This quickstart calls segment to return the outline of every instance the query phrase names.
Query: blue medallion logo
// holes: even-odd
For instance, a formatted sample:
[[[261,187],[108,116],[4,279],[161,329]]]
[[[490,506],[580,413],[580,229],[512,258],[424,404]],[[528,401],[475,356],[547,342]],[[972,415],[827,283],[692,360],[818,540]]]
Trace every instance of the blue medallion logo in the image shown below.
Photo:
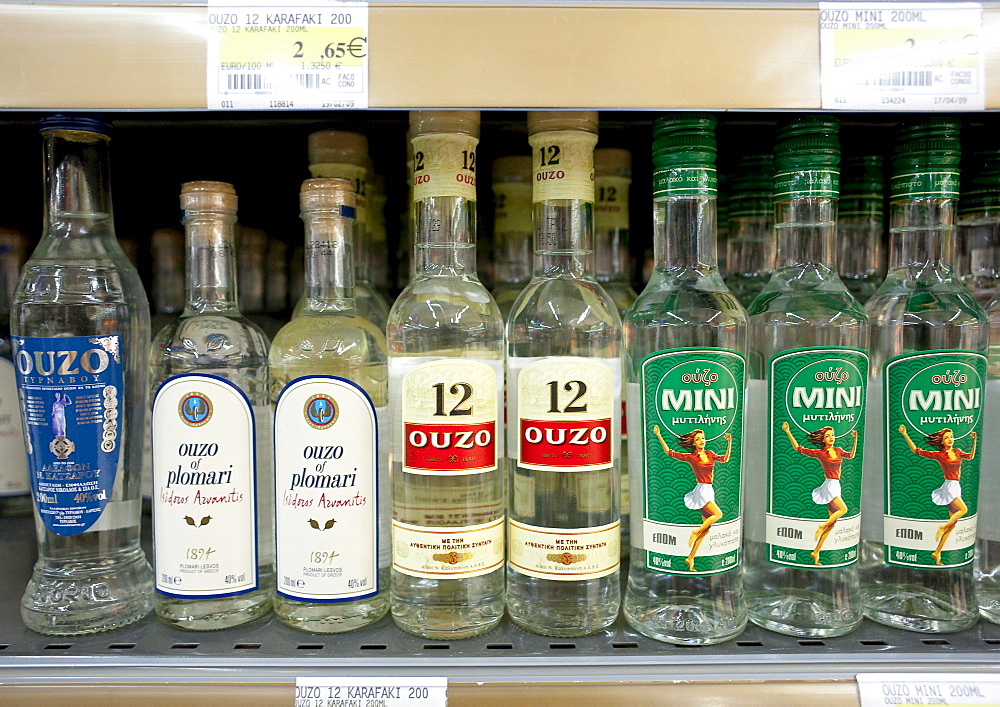
[[[210,419],[213,412],[213,408],[210,400],[207,395],[199,392],[193,392],[184,396],[179,403],[179,415],[183,422],[189,426],[194,427],[200,427],[206,424]]]
[[[329,395],[319,394],[310,397],[307,401],[304,410],[304,415],[307,422],[310,426],[316,429],[327,429],[335,423],[339,415],[339,411],[336,402]]]

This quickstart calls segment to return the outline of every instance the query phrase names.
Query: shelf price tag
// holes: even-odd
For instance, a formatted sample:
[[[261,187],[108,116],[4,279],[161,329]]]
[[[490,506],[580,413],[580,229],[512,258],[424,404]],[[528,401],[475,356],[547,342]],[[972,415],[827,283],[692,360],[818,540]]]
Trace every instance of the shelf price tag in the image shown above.
[[[915,110],[924,111],[983,110],[985,105],[984,61],[981,38],[982,6],[977,3],[820,2],[821,83],[822,107],[826,109],[861,110]]]
[[[340,2],[336,0],[272,0],[256,3],[252,0],[208,0],[207,105],[209,109],[257,110],[278,109],[362,109],[368,107],[368,6],[366,2]]]
[[[301,677],[296,680],[296,690],[295,707],[340,707],[372,705],[383,707],[447,707],[447,679],[431,677],[398,678],[390,677]]]
[[[877,674],[857,674],[861,707],[870,707],[901,704],[948,705],[974,704],[987,705],[1000,704],[1000,675],[990,674],[935,674],[877,673]]]

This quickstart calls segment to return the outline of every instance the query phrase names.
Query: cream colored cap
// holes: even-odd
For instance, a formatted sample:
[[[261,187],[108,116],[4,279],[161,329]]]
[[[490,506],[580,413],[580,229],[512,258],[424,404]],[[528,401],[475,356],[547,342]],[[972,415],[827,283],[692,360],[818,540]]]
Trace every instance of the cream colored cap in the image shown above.
[[[303,181],[300,191],[300,204],[303,209],[336,209],[342,206],[354,208],[356,204],[356,194],[354,188],[354,184],[351,180],[339,178],[315,178]]]
[[[409,116],[411,137],[424,134],[445,133],[460,133],[479,138],[480,118],[480,111],[456,111],[419,110],[410,112]]]
[[[368,140],[366,136],[355,132],[333,129],[329,129],[311,133],[308,138],[309,165],[329,163],[348,163],[366,167],[368,160]]]
[[[212,181],[194,181],[182,184],[180,199],[181,203],[181,209],[187,211],[208,210],[237,212],[237,197],[234,187],[228,183]]]
[[[596,176],[631,176],[631,153],[627,150],[619,148],[596,148],[594,155]]]
[[[549,131],[573,130],[598,134],[598,112],[594,111],[528,111],[527,120],[529,135]]]
[[[498,158],[493,161],[493,180],[497,182],[530,182],[532,177],[532,158],[528,155],[512,155]]]

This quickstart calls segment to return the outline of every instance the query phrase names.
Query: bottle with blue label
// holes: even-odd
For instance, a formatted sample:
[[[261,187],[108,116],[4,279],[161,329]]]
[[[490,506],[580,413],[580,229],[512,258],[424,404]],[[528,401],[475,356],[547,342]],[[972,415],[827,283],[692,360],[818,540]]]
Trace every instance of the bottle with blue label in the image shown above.
[[[38,517],[38,559],[21,603],[24,624],[41,634],[64,635],[89,633],[127,625],[145,616],[152,607],[152,572],[140,546],[140,481],[147,384],[149,309],[141,281],[115,238],[111,205],[108,155],[110,126],[95,118],[59,115],[40,120],[44,144],[46,209],[43,237],[24,269],[11,309],[11,330],[21,416],[29,462],[29,479]]]
[[[152,382],[151,441],[154,560],[156,613],[167,625],[190,630],[213,630],[244,624],[268,613],[273,582],[270,426],[267,368],[268,341],[262,329],[242,315],[238,306],[234,238],[238,198],[231,184],[199,180],[183,184],[180,197],[187,244],[187,302],[181,317],[166,325],[154,339],[149,356]]]

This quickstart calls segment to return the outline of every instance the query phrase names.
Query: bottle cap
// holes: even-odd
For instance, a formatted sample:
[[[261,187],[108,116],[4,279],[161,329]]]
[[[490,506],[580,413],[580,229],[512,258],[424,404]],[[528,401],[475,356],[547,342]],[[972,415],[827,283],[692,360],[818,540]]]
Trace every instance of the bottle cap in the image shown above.
[[[830,116],[809,115],[792,119],[778,128],[774,153],[774,167],[776,172],[819,170],[839,167],[840,149],[838,135],[840,120]]]
[[[728,210],[731,218],[767,218],[773,215],[772,199],[774,166],[773,154],[745,154],[739,161],[736,174],[728,181]]]
[[[96,114],[53,114],[39,119],[37,125],[40,132],[45,132],[55,130],[64,130],[90,132],[110,136],[112,129],[109,123]]]
[[[579,131],[598,134],[598,112],[594,111],[529,111],[527,115],[527,121],[529,136],[542,132],[555,131]]]
[[[631,162],[631,154],[628,150],[617,148],[597,148],[594,153],[595,177],[613,176],[632,177]]]
[[[843,159],[841,173],[841,197],[846,198],[858,196],[877,196],[880,200],[885,189],[883,166],[883,159],[881,155],[853,155]]]
[[[469,135],[478,138],[480,125],[480,111],[451,111],[417,110],[409,112],[410,132],[411,136],[439,133],[457,133]]]
[[[492,168],[493,182],[531,182],[532,178],[532,161],[530,156],[526,155],[512,155],[498,158],[494,160]]]
[[[182,211],[196,211],[203,210],[237,212],[237,197],[234,187],[228,183],[212,181],[195,181],[182,184],[180,199]]]
[[[302,209],[329,209],[336,210],[345,207],[350,211],[349,215],[341,209],[341,215],[353,217],[356,204],[356,196],[353,182],[347,179],[335,178],[316,178],[306,180],[302,183],[300,193],[300,204]]]
[[[310,165],[334,163],[347,163],[362,166],[368,166],[368,140],[366,136],[356,132],[334,129],[328,129],[311,133],[308,137],[308,152]]]
[[[959,204],[959,210],[963,215],[1000,208],[1000,150],[980,150],[973,154],[969,168],[964,172],[970,176],[962,179],[962,186]]]
[[[664,169],[688,166],[714,167],[717,149],[715,134],[716,119],[709,114],[692,113],[667,115],[657,119],[653,126],[653,159],[654,169]]]
[[[961,121],[944,117],[932,117],[919,122],[903,126],[897,132],[893,160],[893,173],[897,175],[917,171],[958,171],[961,155],[959,138],[961,127]]]

